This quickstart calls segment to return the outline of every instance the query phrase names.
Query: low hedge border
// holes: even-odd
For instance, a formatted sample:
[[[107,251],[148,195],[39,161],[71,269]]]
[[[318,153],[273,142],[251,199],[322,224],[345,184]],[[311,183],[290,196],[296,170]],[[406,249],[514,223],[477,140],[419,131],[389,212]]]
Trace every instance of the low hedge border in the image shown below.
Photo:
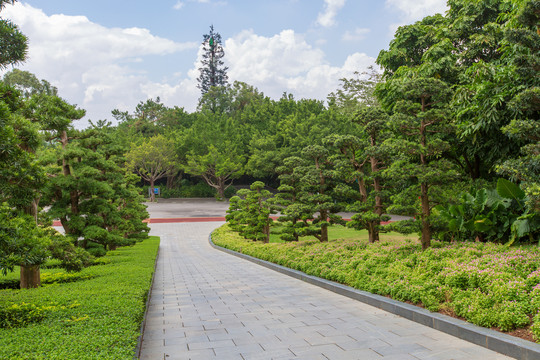
[[[508,356],[522,360],[540,360],[540,345],[489,329],[480,327],[455,318],[438,313],[433,313],[425,309],[378,295],[363,291],[331,281],[306,274],[300,271],[292,269],[234,251],[215,245],[212,240],[212,234],[209,234],[209,244],[216,249],[255,263],[281,273],[370,305],[451,335]]]

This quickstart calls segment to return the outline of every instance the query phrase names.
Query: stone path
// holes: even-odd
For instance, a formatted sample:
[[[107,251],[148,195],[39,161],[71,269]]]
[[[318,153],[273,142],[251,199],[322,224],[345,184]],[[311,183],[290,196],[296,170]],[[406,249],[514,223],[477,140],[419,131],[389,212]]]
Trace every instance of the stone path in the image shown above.
[[[208,243],[208,233],[223,223],[219,222],[151,224],[151,234],[161,236],[161,248],[151,295],[141,349],[140,359],[162,360],[185,359],[250,359],[304,359],[308,360],[389,359],[509,359],[502,355],[435,330],[265,268],[214,249]]]

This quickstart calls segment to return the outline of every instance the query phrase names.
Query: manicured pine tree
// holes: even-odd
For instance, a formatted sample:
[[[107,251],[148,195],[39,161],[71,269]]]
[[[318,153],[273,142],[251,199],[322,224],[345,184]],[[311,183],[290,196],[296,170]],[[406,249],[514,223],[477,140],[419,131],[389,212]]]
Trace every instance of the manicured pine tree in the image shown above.
[[[421,220],[421,243],[423,250],[431,245],[432,227],[431,210],[434,206],[433,199],[433,192],[441,185],[447,184],[457,178],[457,172],[454,165],[441,156],[444,152],[449,150],[450,146],[445,137],[452,132],[449,113],[447,109],[451,92],[449,88],[444,82],[437,79],[418,76],[409,78],[394,80],[398,83],[394,88],[396,98],[401,98],[396,103],[389,124],[395,135],[383,144],[394,152],[395,157],[385,173],[396,181],[401,181],[410,185],[402,192],[394,197],[394,205],[389,207],[390,211],[410,210],[417,211],[414,215]]]
[[[302,156],[306,161],[306,165],[295,169],[301,176],[302,189],[299,199],[299,203],[303,205],[301,212],[302,218],[306,225],[302,230],[302,236],[307,235],[315,236],[320,242],[328,242],[328,227],[332,224],[345,224],[344,220],[336,213],[343,209],[336,203],[332,197],[337,176],[329,159],[329,151],[322,146],[318,145],[311,145],[306,147],[302,151]],[[309,217],[312,221],[308,222]]]
[[[224,66],[223,58],[225,54],[223,48],[220,34],[214,31],[213,25],[211,25],[209,34],[203,35],[203,52],[202,67],[199,68],[200,75],[198,79],[198,87],[201,91],[202,95],[206,94],[212,87],[223,87],[227,85],[228,78],[227,73],[228,67]]]
[[[280,185],[278,189],[279,193],[275,195],[276,203],[280,209],[281,215],[277,220],[284,225],[280,237],[283,241],[298,241],[303,232],[301,231],[308,225],[307,220],[309,220],[311,215],[309,211],[309,207],[299,202],[299,198],[301,193],[301,175],[294,169],[305,164],[305,160],[301,158],[293,156],[283,160],[283,165],[279,166],[276,171],[279,175]]]
[[[264,189],[265,185],[262,181],[257,181],[251,184],[250,189],[242,189],[238,191],[236,196],[232,197],[230,201],[230,207],[227,213],[226,219],[233,230],[237,231],[247,239],[269,243],[270,227],[273,221],[270,217],[271,214],[275,214],[277,209],[274,200],[270,191]]]

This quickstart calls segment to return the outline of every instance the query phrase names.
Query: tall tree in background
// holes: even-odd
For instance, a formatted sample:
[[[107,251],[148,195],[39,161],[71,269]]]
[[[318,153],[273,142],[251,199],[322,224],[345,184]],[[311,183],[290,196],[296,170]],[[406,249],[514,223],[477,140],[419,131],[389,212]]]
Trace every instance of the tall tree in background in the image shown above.
[[[4,68],[10,65],[15,65],[22,62],[26,59],[27,51],[27,37],[19,31],[18,27],[10,21],[0,18],[0,69]],[[14,4],[16,0],[0,0],[0,11],[8,4]]]
[[[145,140],[140,144],[131,144],[131,149],[126,153],[127,164],[127,168],[131,171],[135,172],[150,184],[150,200],[152,203],[155,199],[154,189],[156,181],[172,173],[178,172],[178,168],[176,154],[173,141],[161,135],[158,135]]]
[[[23,97],[28,98],[34,95],[41,94],[53,95],[58,96],[58,89],[46,80],[40,80],[33,74],[27,71],[23,71],[18,69],[14,69],[5,74],[2,80],[5,84],[13,87],[22,92]]]
[[[203,35],[203,51],[204,51],[201,68],[199,68],[200,74],[198,81],[199,82],[198,87],[201,91],[202,95],[206,94],[212,87],[224,87],[227,83],[228,77],[226,72],[228,69],[222,60],[225,54],[221,42],[221,35],[214,31],[213,25],[211,25],[209,34]]]

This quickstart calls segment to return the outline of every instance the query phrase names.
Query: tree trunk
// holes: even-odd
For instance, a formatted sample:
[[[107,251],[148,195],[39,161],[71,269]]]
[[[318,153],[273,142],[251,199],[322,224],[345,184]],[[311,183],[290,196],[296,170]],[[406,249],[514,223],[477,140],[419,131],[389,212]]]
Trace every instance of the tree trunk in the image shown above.
[[[424,250],[431,246],[431,229],[429,221],[430,211],[429,205],[428,190],[428,185],[425,183],[421,183],[421,193],[422,215],[422,231],[421,242],[423,251]]]
[[[152,179],[150,181],[150,202],[154,202],[155,201],[155,197],[154,188],[155,181],[156,180]]]
[[[368,195],[367,189],[364,178],[357,178],[358,185],[359,189],[359,193],[361,194],[361,201],[366,203]]]
[[[221,179],[218,180],[218,185],[219,185],[217,189],[218,193],[219,200],[221,200],[225,199],[225,181],[224,181]]]
[[[431,244],[431,229],[429,221],[430,211],[429,203],[428,186],[424,181],[421,185],[421,190],[422,226],[421,244],[423,250],[427,249]],[[427,148],[426,129],[426,124],[422,119],[420,130],[420,142],[423,150]],[[428,161],[423,151],[420,156],[420,160],[421,166],[427,166]],[[422,98],[422,111],[425,111],[425,100],[426,99]]]
[[[25,289],[36,288],[40,286],[40,265],[20,265],[20,288]]]
[[[328,242],[328,226],[326,225],[322,225],[321,228],[321,235],[320,242]]]
[[[382,199],[380,195],[381,188],[380,179],[375,175],[374,175],[373,182],[373,187],[375,194],[375,203],[374,212],[379,216],[378,220],[373,221],[371,225],[369,225],[373,228],[369,232],[369,242],[371,243],[379,241],[379,234],[380,218],[383,212],[383,208]],[[370,159],[372,174],[378,173],[377,158],[371,157]],[[375,138],[372,136],[371,140],[372,146],[375,146]]]
[[[372,221],[368,223],[367,227],[369,239],[369,243],[374,243],[378,241],[379,241],[379,228],[380,220],[378,221]]]
[[[269,225],[265,225],[263,229],[264,239],[263,238],[263,243],[269,243],[270,230],[270,226]]]

